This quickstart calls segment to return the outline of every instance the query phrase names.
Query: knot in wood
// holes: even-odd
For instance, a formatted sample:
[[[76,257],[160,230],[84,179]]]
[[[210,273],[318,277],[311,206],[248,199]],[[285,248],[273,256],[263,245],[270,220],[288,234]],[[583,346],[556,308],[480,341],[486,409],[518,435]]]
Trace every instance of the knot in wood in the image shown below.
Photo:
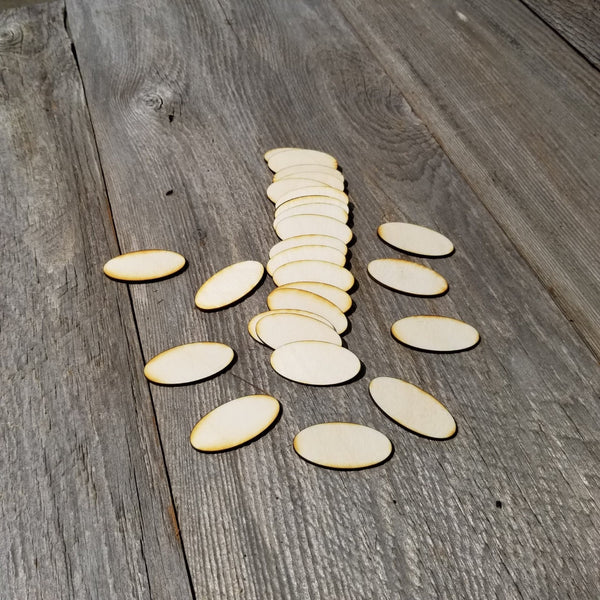
[[[0,30],[0,51],[11,51],[20,50],[23,40],[23,31],[21,26],[17,23],[12,23],[7,25],[4,29]]]
[[[162,96],[158,93],[148,92],[143,95],[142,98],[143,103],[149,108],[155,111],[160,111],[164,104]]]

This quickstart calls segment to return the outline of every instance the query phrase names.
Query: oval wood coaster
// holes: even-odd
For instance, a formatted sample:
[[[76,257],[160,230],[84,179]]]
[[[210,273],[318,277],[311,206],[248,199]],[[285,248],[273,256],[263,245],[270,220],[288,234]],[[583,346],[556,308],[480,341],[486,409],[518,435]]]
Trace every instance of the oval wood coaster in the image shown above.
[[[342,174],[339,171],[330,169],[329,172],[318,171],[314,169],[314,166],[294,165],[297,170],[283,176],[280,175],[281,171],[275,174],[272,181],[275,182],[291,179],[303,179],[312,181],[317,185],[327,185],[339,190],[343,191],[345,187],[345,181]],[[305,170],[301,170],[296,167],[301,167]]]
[[[346,257],[336,249],[329,246],[299,246],[284,251],[274,256],[267,262],[267,272],[271,275],[281,266],[288,263],[303,260],[318,260],[335,264],[342,267],[346,261]]]
[[[330,284],[344,291],[348,291],[354,285],[354,278],[351,272],[347,269],[334,264],[322,261],[310,260],[303,260],[285,264],[278,268],[273,274],[273,281],[279,286],[299,281],[313,281]]]
[[[313,185],[292,190],[285,194],[279,197],[275,204],[276,208],[280,208],[284,203],[300,197],[313,196],[323,196],[335,198],[347,204],[350,202],[347,194],[329,186],[319,185]]]
[[[314,203],[312,204],[300,205],[289,208],[286,208],[286,204],[282,205],[281,209],[277,209],[273,225],[274,228],[277,229],[278,223],[285,218],[296,215],[317,215],[326,216],[334,219],[342,223],[346,224],[349,218],[349,212],[327,203]]]
[[[435,271],[423,265],[410,261],[400,259],[388,258],[371,261],[368,265],[368,272],[378,282],[391,289],[409,294],[424,296],[432,296],[442,294],[449,288],[445,279]]]
[[[351,230],[346,224],[327,216],[302,214],[286,217],[277,223],[275,230],[279,238],[283,240],[292,237],[314,233],[334,237],[346,244],[352,239],[353,235]]]
[[[272,247],[269,253],[269,258],[270,258],[283,251],[294,247],[308,245],[323,245],[335,248],[345,256],[347,252],[347,246],[338,239],[327,235],[307,234],[288,238],[277,243]]]
[[[251,395],[232,400],[219,406],[207,414],[196,424],[191,433],[190,440],[192,446],[198,450],[206,452],[214,452],[226,450],[237,447],[254,439],[266,430],[276,419],[280,411],[280,404],[275,398],[265,395]]]
[[[393,222],[382,224],[378,229],[378,234],[384,241],[398,249],[415,254],[423,256],[438,257],[447,255],[453,252],[454,247],[451,241],[446,237],[440,233],[425,227],[408,223]]]
[[[344,313],[348,311],[352,305],[352,299],[348,293],[330,284],[319,282],[304,281],[285,284],[278,287],[285,288],[290,288],[308,291],[323,297],[333,303]]]
[[[103,271],[108,277],[123,281],[139,282],[155,280],[175,274],[185,266],[186,262],[184,256],[172,251],[151,249],[127,253],[113,258],[104,264]]]
[[[338,181],[344,182],[344,177],[342,172],[326,165],[304,164],[294,164],[280,170],[273,175],[273,181],[291,177],[300,176],[304,173],[320,174],[324,174],[332,177],[336,177]]]
[[[294,449],[303,459],[320,466],[337,469],[358,469],[373,466],[381,463],[391,455],[393,449],[390,440],[383,434],[369,427],[352,423],[321,423],[307,428],[297,434],[294,440]]]
[[[343,185],[340,190],[339,186],[332,186],[314,180],[297,177],[278,180],[270,184],[267,188],[266,193],[268,198],[274,203],[275,203],[282,197],[290,192],[308,187],[319,186],[323,186],[332,191],[336,190],[343,191]]]
[[[397,321],[392,325],[392,335],[401,342],[407,345],[418,349],[437,352],[454,352],[468,349],[478,343],[480,338],[478,331],[473,327],[462,321],[448,317],[428,315],[419,315],[404,318]]]
[[[256,333],[262,342],[274,349],[289,343],[300,341],[322,341],[341,346],[342,341],[338,333],[328,325],[310,317],[297,314],[285,313],[271,313],[263,316],[256,324]]]
[[[261,344],[262,342],[256,331],[256,327],[260,319],[266,315],[275,314],[297,314],[312,318],[328,326],[335,331],[333,325],[322,316],[308,311],[297,309],[279,309],[275,310],[271,310],[260,313],[251,318],[248,324],[248,331],[252,338]]]
[[[290,149],[281,152],[277,152],[269,156],[268,163],[269,168],[275,172],[292,165],[303,164],[320,164],[333,168],[337,168],[338,164],[336,159],[332,156],[326,153],[320,151],[307,149]]]

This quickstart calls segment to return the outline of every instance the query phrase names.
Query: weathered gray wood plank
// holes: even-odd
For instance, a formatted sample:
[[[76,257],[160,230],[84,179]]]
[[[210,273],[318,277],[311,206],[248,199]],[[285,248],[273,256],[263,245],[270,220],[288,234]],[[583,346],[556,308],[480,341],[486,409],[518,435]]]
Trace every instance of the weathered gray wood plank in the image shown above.
[[[455,0],[412,2],[341,0],[337,3],[358,34],[372,50],[451,159],[591,347],[600,356],[600,206],[598,202],[600,174],[600,74],[523,5],[509,0],[486,2]]]
[[[600,69],[600,4],[593,0],[522,0],[525,4],[580,52],[587,60]]]
[[[145,358],[178,343],[208,338],[232,344],[239,361],[221,377],[193,386],[152,388],[184,544],[198,598],[542,598],[595,597],[599,590],[600,519],[598,509],[598,372],[595,360],[518,253],[403,99],[393,83],[334,9],[323,2],[197,2],[153,0],[133,7],[111,0],[69,3],[69,21],[79,57],[118,232],[124,251],[153,245],[183,251],[191,264],[184,274],[158,285],[131,288]],[[366,376],[351,385],[319,389],[286,382],[268,367],[269,350],[257,346],[246,333],[247,319],[263,308],[270,283],[233,309],[207,314],[193,308],[193,295],[200,282],[217,268],[239,259],[263,258],[277,237],[269,230],[273,207],[263,194],[270,177],[261,157],[263,150],[282,144],[313,146],[338,155],[349,183],[357,239],[350,262],[360,285],[347,344],[365,362]],[[458,252],[448,259],[430,262],[450,280],[450,294],[433,300],[403,297],[375,285],[365,273],[368,260],[396,253],[376,240],[375,227],[382,221],[398,218],[437,227],[454,239]],[[352,420],[377,427],[392,438],[397,454],[380,468],[351,474],[322,470],[302,462],[292,451],[292,437],[303,427],[322,420]],[[187,442],[190,430],[201,414],[225,400],[256,391],[267,391],[282,400],[284,416],[271,433],[245,448],[219,455],[196,454]],[[367,380],[378,375],[398,375],[423,386],[445,402],[459,422],[459,436],[445,444],[414,437],[387,421],[368,398]],[[388,334],[392,320],[417,311],[459,316],[480,328],[484,341],[471,352],[447,356],[418,353],[397,345]]]
[[[0,331],[2,354],[0,402],[0,597],[8,599],[62,598],[192,598],[148,389],[136,368],[141,359],[127,289],[107,280],[101,272],[105,257],[118,253],[79,75],[64,28],[62,2],[0,13],[0,188],[3,194],[0,215],[0,253],[2,325]]]

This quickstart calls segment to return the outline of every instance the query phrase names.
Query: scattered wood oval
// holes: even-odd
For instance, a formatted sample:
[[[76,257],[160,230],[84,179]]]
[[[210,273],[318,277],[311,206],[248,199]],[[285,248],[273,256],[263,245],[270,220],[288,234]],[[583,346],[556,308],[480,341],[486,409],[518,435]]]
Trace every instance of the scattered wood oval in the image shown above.
[[[267,299],[267,304],[271,310],[282,309],[296,309],[303,310],[320,315],[332,324],[337,333],[342,333],[348,328],[348,321],[344,313],[335,305],[323,297],[308,291],[298,289],[278,287],[270,293]],[[260,336],[257,328],[257,334]]]
[[[295,247],[309,245],[316,245],[333,247],[346,256],[347,250],[347,246],[340,240],[331,236],[314,234],[307,234],[305,235],[295,236],[281,241],[274,245],[269,252],[269,258],[273,258],[276,254]]]
[[[342,340],[338,333],[328,325],[309,317],[297,314],[273,312],[264,316],[257,322],[256,333],[262,342],[274,349],[289,343],[306,340],[321,341],[341,346]]]
[[[445,256],[453,252],[454,247],[451,241],[444,235],[428,228],[410,223],[393,222],[382,224],[378,229],[378,234],[384,241],[398,249],[411,253],[424,256],[436,257]]]
[[[268,159],[268,166],[272,171],[277,172],[282,169],[293,165],[304,164],[318,164],[328,166],[335,169],[338,165],[337,160],[332,156],[326,153],[320,151],[307,149],[291,149],[271,154]]]
[[[343,191],[343,186],[340,190],[339,186],[330,186],[311,179],[295,178],[289,178],[276,181],[269,185],[266,192],[269,199],[275,204],[282,196],[298,189],[315,186],[324,186],[332,191],[334,190]]]
[[[454,419],[447,409],[434,397],[418,387],[405,381],[389,377],[377,377],[370,382],[369,389],[372,398],[382,411],[399,424],[416,433],[433,439],[446,439],[453,436],[456,431],[456,424]]]
[[[351,272],[347,269],[343,267],[322,261],[310,260],[304,260],[285,264],[277,269],[273,274],[273,281],[279,286],[300,281],[311,281],[327,283],[336,287],[344,291],[348,291],[354,285],[354,278]]]
[[[336,249],[329,246],[298,246],[284,251],[274,256],[268,262],[266,268],[268,273],[271,275],[281,266],[288,263],[300,260],[319,260],[332,263],[341,266],[345,265],[346,259],[345,255],[340,252]]]
[[[205,415],[194,427],[190,436],[191,445],[197,450],[205,452],[215,452],[222,451],[237,447],[250,441],[257,437],[271,426],[279,414],[280,410],[280,403],[274,398],[267,395],[251,395],[232,400],[219,406]]]
[[[352,231],[346,224],[327,216],[302,214],[286,217],[277,223],[275,230],[279,238],[283,240],[292,237],[314,233],[334,237],[340,240],[343,244],[348,244],[352,238]]]
[[[348,311],[352,305],[352,299],[348,293],[330,284],[320,282],[304,281],[302,282],[296,282],[285,284],[279,287],[286,288],[290,288],[299,289],[311,292],[325,298],[337,306],[344,313]]]
[[[281,196],[279,198],[275,203],[276,208],[293,199],[306,196],[325,196],[334,198],[348,204],[349,200],[347,194],[329,186],[317,185],[313,185],[292,190]]]
[[[303,459],[320,466],[338,469],[358,469],[374,466],[383,462],[391,455],[393,448],[389,439],[383,434],[372,428],[352,423],[333,423],[314,424],[297,434],[294,440],[294,449]]]
[[[243,261],[229,266],[217,272],[200,287],[195,297],[196,306],[204,310],[212,310],[230,305],[250,293],[259,284],[264,272],[264,268],[262,264],[256,261]]]
[[[136,282],[155,280],[175,274],[185,266],[186,260],[183,256],[173,251],[151,249],[127,253],[113,258],[104,264],[103,271],[108,277],[119,280]]]
[[[361,366],[359,359],[350,350],[330,343],[318,341],[300,341],[287,344],[276,349],[271,356],[271,364],[274,370],[282,376],[293,381],[309,385],[333,385],[343,383],[353,378],[359,373]]]
[[[285,204],[276,212],[273,226],[276,230],[278,225],[284,218],[296,215],[318,215],[330,217],[342,223],[347,223],[349,216],[348,212],[336,206],[326,203],[311,203],[313,204],[299,205],[287,209]]]
[[[387,287],[404,293],[422,296],[435,296],[443,293],[449,288],[445,279],[435,271],[423,265],[410,261],[392,258],[372,260],[368,265],[368,272],[375,280]]]
[[[470,325],[462,321],[448,317],[429,315],[418,315],[404,318],[397,321],[392,325],[392,335],[401,342],[407,345],[418,349],[436,352],[454,352],[468,349],[477,344],[480,338],[478,331]]]
[[[220,372],[230,364],[234,357],[234,351],[227,345],[215,342],[196,342],[173,347],[155,356],[145,365],[144,372],[145,377],[155,383],[167,385],[175,385],[189,383],[206,379]]]
[[[274,174],[273,181],[277,181],[289,178],[300,178],[315,179],[319,182],[329,184],[330,181],[335,181],[342,185],[342,190],[345,180],[343,175],[339,170],[323,165],[291,165],[291,166],[280,170]]]
[[[251,337],[261,344],[262,342],[256,331],[256,327],[259,321],[265,316],[272,314],[296,314],[312,318],[326,325],[335,331],[334,326],[326,319],[320,315],[307,311],[299,309],[277,309],[275,310],[271,310],[260,313],[251,318],[248,324],[248,331]]]
[[[275,210],[275,217],[277,217],[289,209],[310,204],[327,204],[335,206],[342,210],[347,214],[349,214],[349,204],[341,200],[328,196],[322,196],[314,195],[312,196],[302,196],[288,201],[282,204],[277,208]]]

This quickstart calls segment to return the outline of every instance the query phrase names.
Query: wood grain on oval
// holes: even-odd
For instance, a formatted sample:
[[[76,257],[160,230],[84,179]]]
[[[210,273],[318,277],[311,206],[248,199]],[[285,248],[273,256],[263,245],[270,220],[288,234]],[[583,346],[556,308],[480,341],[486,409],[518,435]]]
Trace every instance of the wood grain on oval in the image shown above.
[[[136,282],[149,281],[166,277],[175,274],[185,266],[186,261],[183,256],[173,251],[165,250],[150,249],[131,252],[113,258],[104,264],[103,271],[109,277],[118,280]]]
[[[423,256],[436,257],[445,256],[453,252],[454,247],[451,241],[445,236],[431,229],[410,223],[393,222],[382,224],[378,229],[378,234],[384,241],[398,249],[411,253]]]
[[[374,279],[385,286],[397,291],[409,294],[423,296],[435,296],[443,293],[449,288],[445,279],[435,271],[423,265],[410,261],[392,258],[372,260],[368,265],[368,272]]]
[[[354,278],[351,272],[347,269],[343,267],[322,261],[310,260],[304,260],[302,261],[296,261],[282,266],[273,273],[273,280],[277,286],[281,286],[290,283],[301,281],[311,281],[327,283],[336,287],[344,291],[348,291],[354,285]]]
[[[401,342],[407,345],[418,349],[436,352],[455,352],[471,348],[479,342],[480,337],[478,331],[470,325],[454,318],[430,315],[418,315],[404,318],[397,321],[392,325],[392,335]]]

